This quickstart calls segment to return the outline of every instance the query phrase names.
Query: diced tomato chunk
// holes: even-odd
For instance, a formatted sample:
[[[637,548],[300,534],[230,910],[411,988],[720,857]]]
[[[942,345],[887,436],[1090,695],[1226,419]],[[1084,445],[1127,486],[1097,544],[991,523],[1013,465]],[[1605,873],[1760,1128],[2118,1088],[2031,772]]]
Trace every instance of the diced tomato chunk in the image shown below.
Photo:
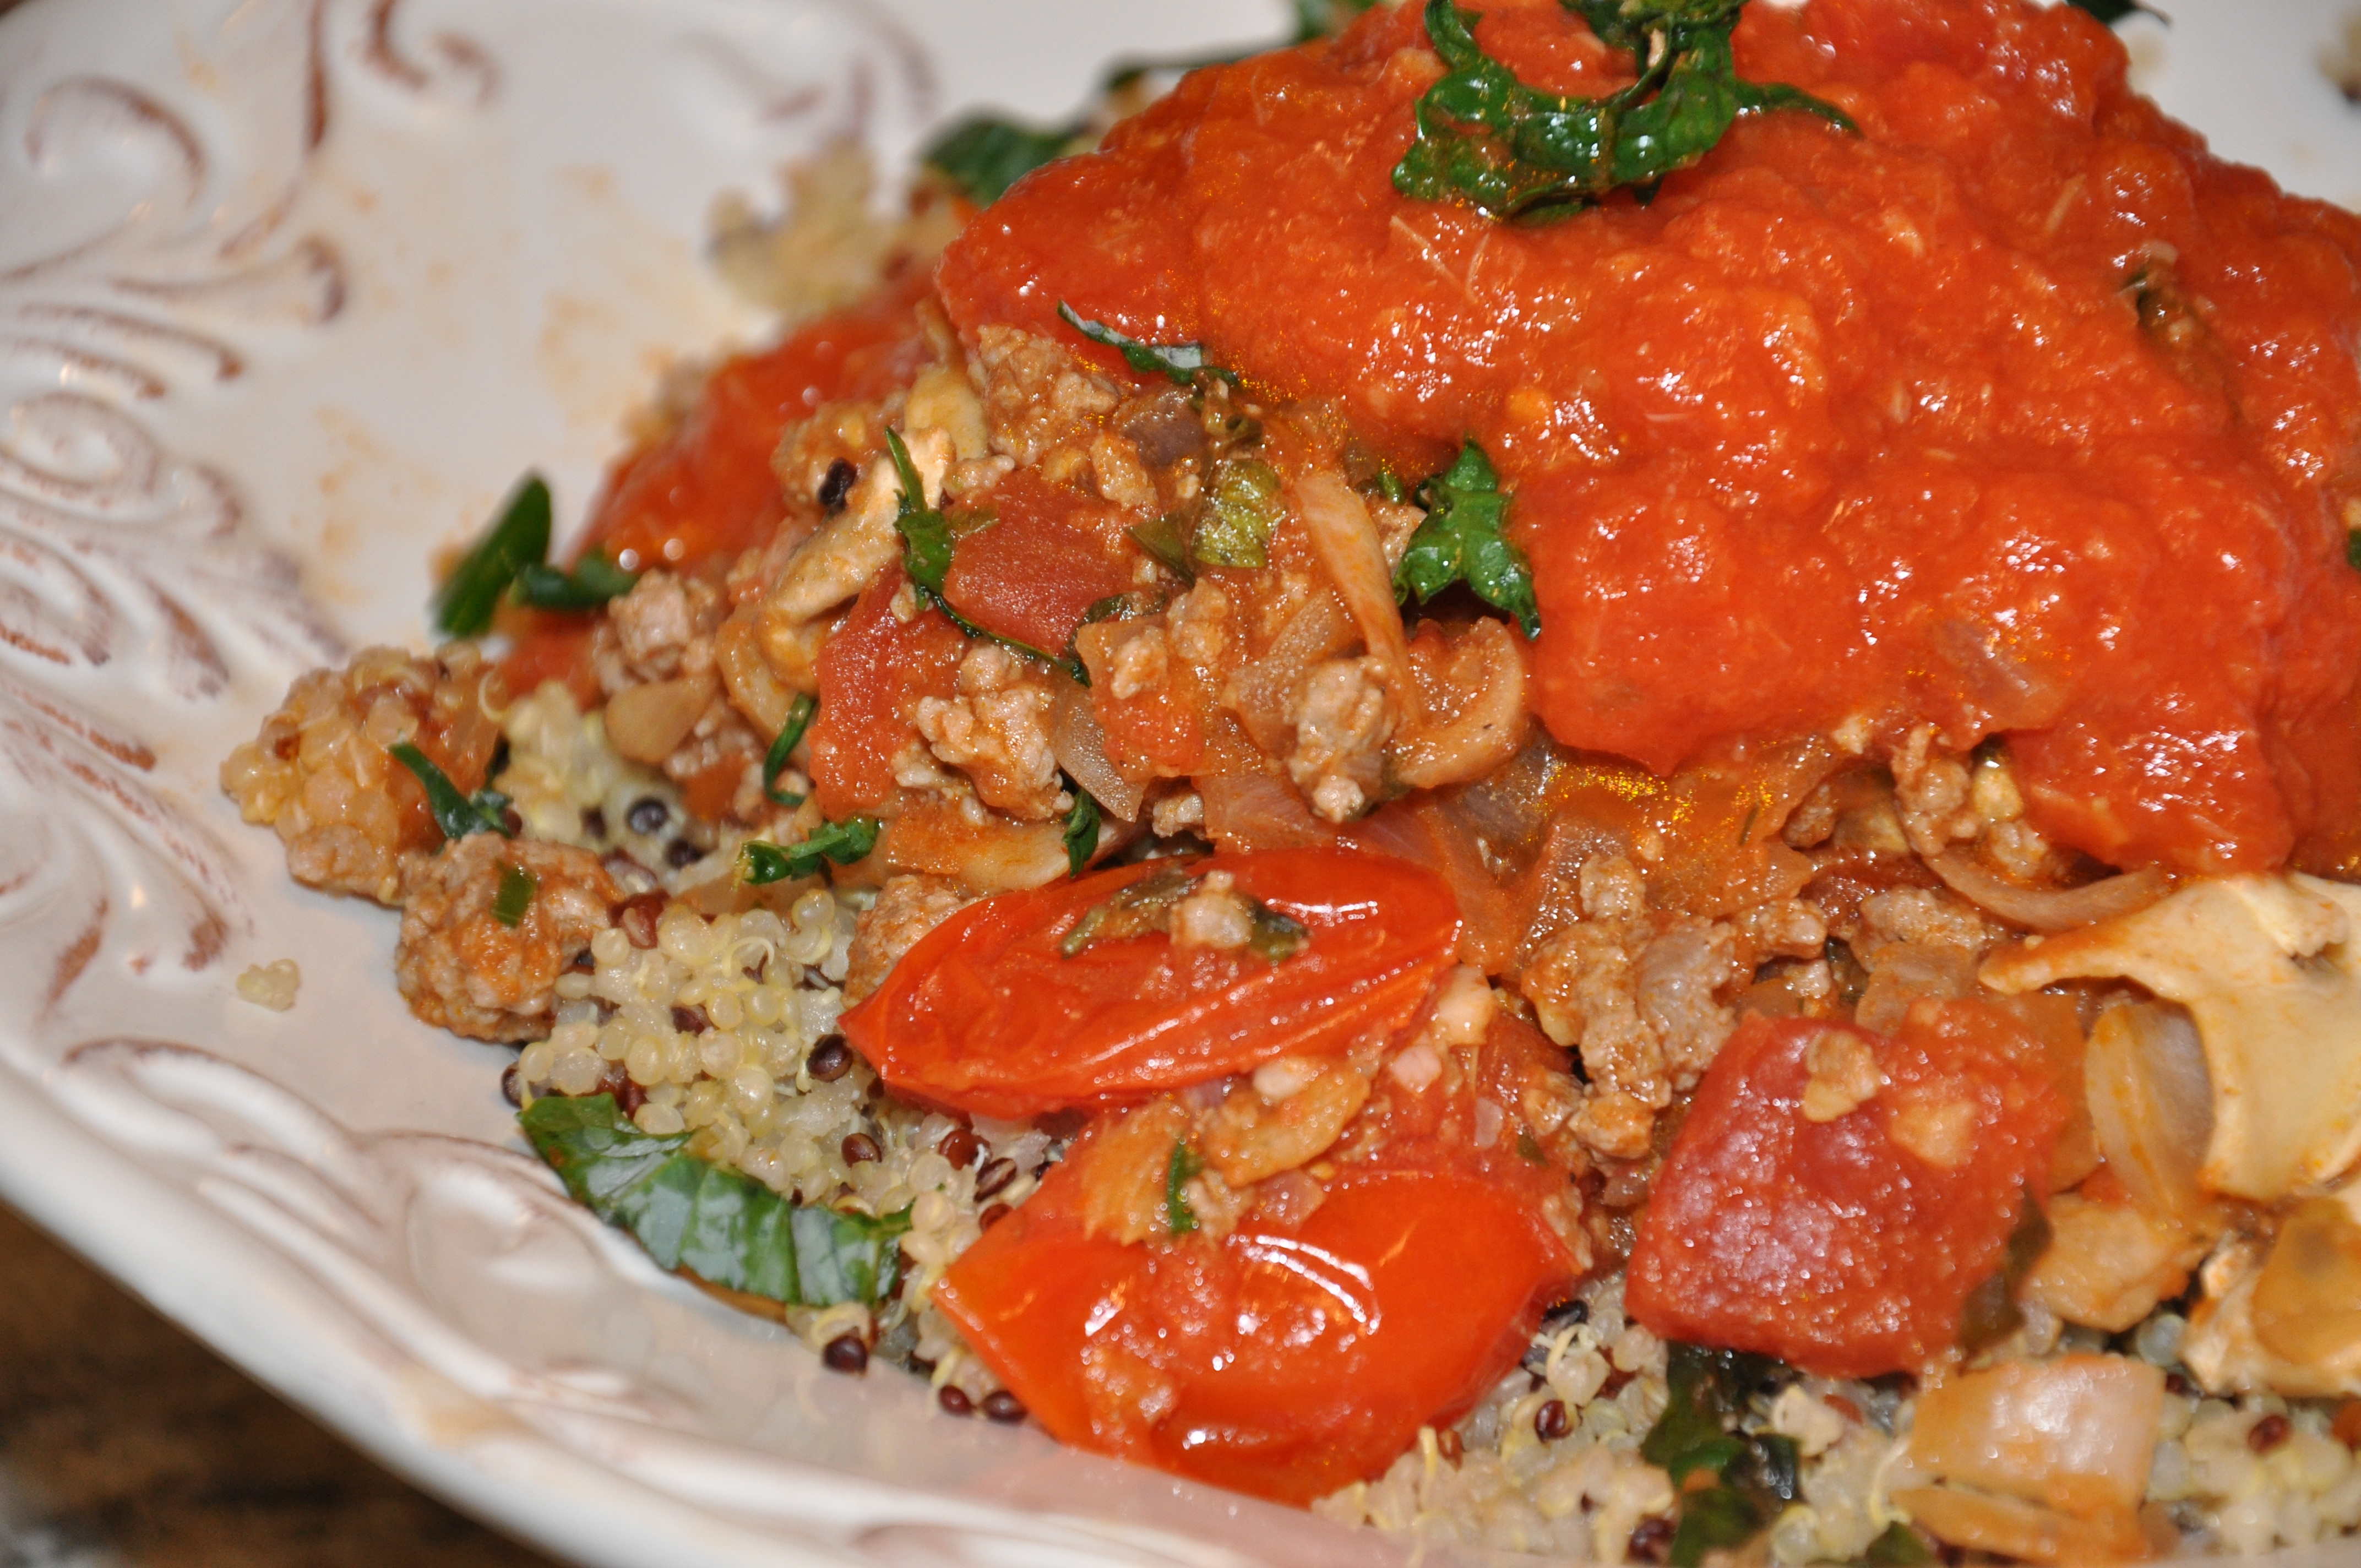
[[[922,697],[950,697],[967,640],[939,609],[928,608],[906,624],[895,616],[891,602],[906,579],[895,565],[865,588],[846,620],[825,644],[818,662],[820,705],[808,739],[816,798],[823,813],[834,819],[873,809],[895,795],[895,758],[906,744],[923,744],[912,717]]]
[[[1526,1198],[1461,1169],[1358,1168],[1327,1183],[1320,1206],[1295,1225],[1275,1223],[1257,1211],[1222,1240],[1126,1245],[1087,1233],[1082,1219],[1093,1148],[1087,1138],[1032,1198],[966,1251],[937,1287],[933,1298],[1009,1388],[1060,1441],[1296,1505],[1382,1471],[1425,1424],[1447,1425],[1514,1363],[1535,1309],[1574,1273],[1571,1258]]]
[[[958,540],[945,587],[946,596],[961,615],[986,630],[1018,641],[1055,657],[1062,654],[1093,604],[1127,589],[1131,580],[1127,567],[1107,554],[1098,537],[1076,521],[1095,505],[1077,491],[1042,480],[1037,469],[1022,468],[1006,477],[990,494],[994,521]]]
[[[499,664],[504,684],[512,698],[528,697],[547,682],[557,681],[568,687],[578,707],[589,708],[602,695],[588,655],[596,624],[594,618],[585,614],[523,611],[522,623],[511,634],[511,650]]]
[[[855,305],[812,321],[768,350],[730,358],[713,372],[693,407],[673,431],[625,458],[611,473],[588,530],[585,549],[599,549],[628,569],[676,568],[719,555],[731,555],[759,543],[784,512],[772,457],[785,430],[828,400],[880,397],[907,382],[932,353],[916,307],[928,294],[928,278],[920,272]]]
[[[1819,1375],[1851,1377],[1926,1367],[1953,1346],[1967,1295],[1997,1269],[2027,1196],[2046,1198],[2052,1147],[2070,1109],[2046,1048],[1997,1007],[1957,1002],[1918,1005],[1894,1038],[1816,1020],[1749,1018],[1708,1069],[1654,1189],[1629,1267],[1626,1304],[1635,1319],[1664,1337],[1768,1354]],[[1813,1045],[1825,1038],[1821,1059],[1831,1064],[1854,1044],[1869,1049],[1885,1083],[1850,1111],[1817,1123],[1803,1113]]]
[[[1060,944],[1083,913],[1169,862],[1143,862],[1023,893],[1001,894],[964,909],[929,933],[895,965],[882,987],[842,1018],[843,1033],[895,1091],[983,1114],[1013,1118],[1077,1105],[1131,1100],[1253,1068],[1282,1055],[1332,1055],[1409,1022],[1453,959],[1460,925],[1447,888],[1431,873],[1395,859],[1332,848],[1212,857],[1198,869],[1231,874],[1237,892],[1303,924],[1310,937],[1301,950],[1275,963],[1246,949],[1180,948],[1162,932],[1097,942],[1067,958]]]

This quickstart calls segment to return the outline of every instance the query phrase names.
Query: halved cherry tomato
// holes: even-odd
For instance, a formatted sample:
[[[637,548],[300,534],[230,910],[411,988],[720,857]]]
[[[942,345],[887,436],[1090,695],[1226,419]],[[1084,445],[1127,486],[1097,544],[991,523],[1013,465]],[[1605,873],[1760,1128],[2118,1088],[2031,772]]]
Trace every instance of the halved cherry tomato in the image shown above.
[[[1526,1342],[1532,1312],[1575,1273],[1574,1262],[1528,1196],[1463,1169],[1357,1168],[1330,1181],[1319,1208],[1292,1226],[1254,1214],[1223,1239],[1127,1244],[1087,1234],[1081,1217],[1093,1151],[1087,1138],[1031,1198],[961,1255],[932,1296],[1008,1388],[1062,1442],[1298,1505],[1383,1470],[1425,1424],[1447,1425],[1507,1370]]]
[[[1093,603],[1126,591],[1132,575],[1125,562],[1109,556],[1099,538],[1088,530],[1084,515],[1100,505],[1074,490],[1042,480],[1035,468],[1021,468],[1003,479],[988,497],[995,521],[958,539],[945,585],[946,598],[972,622],[988,631],[1022,641],[1054,656],[1062,654]]]
[[[1814,1373],[1840,1377],[1922,1369],[1953,1347],[1967,1295],[1996,1271],[2027,1196],[2047,1198],[2053,1146],[2070,1112],[2048,1050],[2001,1009],[1968,1001],[1916,1008],[1894,1038],[1815,1020],[1748,1018],[1709,1068],[1653,1190],[1628,1271],[1626,1303],[1634,1319],[1664,1337],[1769,1354]],[[1867,1046],[1886,1080],[1851,1111],[1815,1124],[1803,1114],[1809,1051],[1821,1037]]]
[[[1231,873],[1237,891],[1301,922],[1311,935],[1302,949],[1275,964],[1245,949],[1179,948],[1163,934],[1098,942],[1068,959],[1059,945],[1082,915],[1166,862],[1144,862],[1025,893],[1003,894],[968,907],[928,934],[895,966],[883,988],[843,1016],[844,1036],[896,1091],[982,1114],[1016,1118],[1078,1104],[1130,1100],[1252,1068],[1282,1055],[1329,1055],[1409,1021],[1454,956],[1459,923],[1448,889],[1431,873],[1395,859],[1334,849],[1308,849],[1209,858],[1193,869]]]

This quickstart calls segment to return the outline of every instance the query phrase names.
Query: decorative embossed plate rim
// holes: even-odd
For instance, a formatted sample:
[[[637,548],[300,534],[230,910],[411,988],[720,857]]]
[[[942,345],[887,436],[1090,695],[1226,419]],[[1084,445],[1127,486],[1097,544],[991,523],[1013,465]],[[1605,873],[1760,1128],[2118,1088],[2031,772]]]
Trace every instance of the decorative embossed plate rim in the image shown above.
[[[941,112],[988,97],[1047,116],[1075,103],[1099,60],[1268,34],[1275,0],[1173,7],[1068,0],[980,8],[946,0],[33,0],[0,20],[0,1095],[14,1115],[0,1151],[0,1194],[252,1372],[423,1484],[550,1552],[596,1563],[1359,1565],[1403,1562],[1393,1546],[1291,1513],[1059,1450],[1038,1435],[939,1420],[906,1379],[831,1377],[774,1329],[713,1306],[566,1203],[521,1153],[493,1088],[500,1057],[416,1025],[386,984],[390,917],[288,887],[269,836],[242,828],[212,786],[214,766],[301,668],[363,640],[418,641],[428,551],[462,534],[528,462],[578,511],[628,411],[675,353],[758,331],[702,271],[695,250],[707,202],[725,188],[768,197],[775,166],[832,135],[863,136],[889,163]],[[2317,67],[2352,53],[2340,0],[2177,0],[2175,31],[2130,25],[2139,69],[2168,105],[2301,190],[2361,200],[2361,126]],[[308,976],[296,1010],[269,1015],[230,998],[238,968],[286,955]]]

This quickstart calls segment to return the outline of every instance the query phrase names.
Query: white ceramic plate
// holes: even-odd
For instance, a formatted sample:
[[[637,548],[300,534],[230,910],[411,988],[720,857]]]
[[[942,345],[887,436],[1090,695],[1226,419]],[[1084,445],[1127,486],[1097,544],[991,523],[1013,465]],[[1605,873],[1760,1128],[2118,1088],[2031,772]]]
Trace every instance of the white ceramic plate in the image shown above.
[[[367,641],[421,641],[429,551],[470,533],[523,467],[551,474],[564,517],[578,516],[631,410],[673,356],[760,333],[699,264],[703,214],[725,189],[774,200],[778,166],[840,134],[903,158],[929,121],[983,100],[1049,116],[1078,103],[1101,60],[1276,34],[1277,3],[896,0],[34,0],[0,20],[0,1193],[218,1349],[423,1485],[529,1541],[590,1563],[1349,1566],[1404,1560],[1376,1537],[1058,1449],[1038,1434],[938,1418],[915,1380],[831,1376],[778,1330],[707,1302],[577,1210],[522,1153],[495,1085],[504,1057],[410,1020],[390,984],[392,916],[292,889],[271,835],[243,828],[213,783],[219,760],[303,668]],[[2347,53],[2346,22],[2329,0],[2169,0],[2176,26],[2129,25],[2143,79],[2224,149],[2317,195],[2361,200],[2361,123],[2321,70]],[[235,1000],[231,981],[247,964],[291,956],[307,977],[295,1010],[274,1015]]]

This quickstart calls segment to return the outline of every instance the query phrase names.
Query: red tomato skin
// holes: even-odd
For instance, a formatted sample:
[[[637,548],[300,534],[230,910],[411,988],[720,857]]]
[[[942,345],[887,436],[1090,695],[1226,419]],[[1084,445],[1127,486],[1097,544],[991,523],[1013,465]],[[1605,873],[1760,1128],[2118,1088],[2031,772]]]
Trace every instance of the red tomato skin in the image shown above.
[[[520,626],[511,633],[511,650],[500,663],[500,673],[511,696],[520,698],[533,695],[545,683],[555,680],[566,685],[578,707],[588,710],[604,696],[588,656],[597,621],[585,614],[522,611]]]
[[[1129,567],[1108,555],[1099,538],[1082,521],[1097,504],[1072,489],[1046,482],[1034,468],[1022,468],[1004,478],[989,495],[996,521],[957,540],[944,594],[961,615],[985,630],[1017,641],[1057,658],[1064,652],[1091,606],[1132,586]]]
[[[600,549],[627,569],[680,568],[716,556],[730,556],[762,542],[784,512],[779,484],[770,461],[785,428],[831,400],[880,397],[907,382],[931,354],[917,308],[930,291],[924,273],[903,279],[865,302],[812,321],[765,351],[735,356],[718,367],[677,427],[619,462],[594,512],[584,549]]]
[[[1068,959],[1057,945],[1081,914],[1158,867],[1142,863],[972,905],[928,934],[896,964],[878,991],[842,1017],[844,1036],[897,1091],[974,1113],[1016,1118],[1073,1106],[1133,1100],[1252,1068],[1281,1055],[1329,1055],[1408,1022],[1453,959],[1460,923],[1447,888],[1431,873],[1394,859],[1332,848],[1213,856],[1200,870],[1230,872],[1239,891],[1301,921],[1312,934],[1308,947],[1276,966],[1249,953],[1176,948],[1165,935],[1100,943]]]
[[[1627,1276],[1626,1304],[1633,1318],[1664,1338],[1764,1353],[1821,1376],[1852,1377],[1925,1369],[1952,1351],[1966,1296],[1997,1269],[2027,1192],[2045,1199],[2051,1150],[2070,1109],[2037,1046],[1995,1008],[1957,1001],[1916,1013],[1895,1038],[1818,1020],[1748,1018],[1708,1071],[1651,1197]],[[1835,1030],[1869,1043],[1889,1082],[1853,1112],[1819,1124],[1804,1120],[1805,1055],[1813,1038]],[[1891,1118],[1916,1095],[1967,1098],[1975,1107],[1975,1127],[1963,1160],[1948,1169],[1927,1163],[1889,1135]]]
[[[1132,1246],[1086,1234],[1078,1214],[1087,1153],[1078,1149],[1034,1197],[961,1255],[933,1297],[1007,1387],[1062,1442],[1297,1506],[1382,1471],[1425,1424],[1448,1425],[1509,1368],[1524,1343],[1533,1310],[1573,1277],[1572,1260],[1526,1201],[1465,1170],[1362,1169],[1330,1183],[1324,1203],[1295,1229],[1249,1221],[1217,1243]]]
[[[906,624],[894,614],[892,601],[906,581],[899,565],[888,569],[863,590],[848,618],[824,645],[818,662],[819,706],[808,739],[815,796],[823,813],[832,820],[877,808],[897,794],[893,760],[905,745],[923,742],[913,718],[917,703],[926,696],[949,697],[955,694],[957,669],[968,643],[964,636],[939,609],[929,608]]]

